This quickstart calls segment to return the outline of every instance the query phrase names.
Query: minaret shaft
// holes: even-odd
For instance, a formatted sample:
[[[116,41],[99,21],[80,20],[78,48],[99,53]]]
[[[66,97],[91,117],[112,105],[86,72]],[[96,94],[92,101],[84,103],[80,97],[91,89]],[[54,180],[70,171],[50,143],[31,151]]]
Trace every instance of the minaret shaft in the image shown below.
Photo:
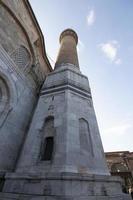
[[[55,69],[60,67],[63,64],[69,64],[67,63],[71,64],[76,65],[74,66],[79,67],[79,64],[77,52],[77,48],[76,45],[77,47],[78,38],[77,34],[72,30],[70,29],[65,30],[61,35],[60,38],[60,47],[59,52],[57,58],[56,64],[55,65]]]

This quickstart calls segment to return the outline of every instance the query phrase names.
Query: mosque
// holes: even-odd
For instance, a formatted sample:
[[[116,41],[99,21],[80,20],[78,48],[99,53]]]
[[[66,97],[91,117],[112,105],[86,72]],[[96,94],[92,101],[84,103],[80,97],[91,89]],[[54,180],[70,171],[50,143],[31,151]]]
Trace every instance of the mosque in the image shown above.
[[[0,200],[97,200],[131,200],[131,196],[122,192],[122,182],[120,177],[110,175],[102,145],[93,104],[88,78],[82,74],[82,68],[79,64],[77,51],[78,35],[73,29],[67,29],[62,32],[60,36],[60,47],[54,69],[51,66],[46,54],[44,37],[28,0],[0,0]]]

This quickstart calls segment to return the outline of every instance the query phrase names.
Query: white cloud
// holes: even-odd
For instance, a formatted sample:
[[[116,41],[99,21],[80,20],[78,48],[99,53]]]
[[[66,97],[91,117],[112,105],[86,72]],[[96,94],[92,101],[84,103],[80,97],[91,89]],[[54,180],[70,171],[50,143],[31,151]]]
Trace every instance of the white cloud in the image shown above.
[[[128,131],[132,126],[131,124],[122,124],[124,125],[120,125],[109,128],[104,130],[104,133],[109,134],[113,135],[111,136],[119,135],[123,135],[127,133]]]
[[[96,17],[95,12],[92,8],[90,11],[89,9],[89,12],[87,16],[87,20],[88,26],[90,26],[94,24]]]
[[[117,57],[118,51],[118,50],[120,47],[119,43],[117,42],[119,41],[114,40],[110,40],[112,41],[109,41],[105,43],[100,44],[99,46],[102,51],[105,55],[110,61],[116,63],[114,64],[120,65],[122,63],[121,59]]]
[[[123,63],[122,62],[120,58],[119,57],[116,61],[115,59],[115,64],[119,65]]]
[[[78,44],[77,48],[78,52],[82,52],[83,51],[85,47],[84,43],[80,40],[78,40]]]
[[[115,136],[120,135],[118,136],[125,135],[131,132],[133,128],[133,123],[132,125],[133,118],[131,117],[132,118],[127,118],[127,120],[119,122],[118,124],[115,124],[111,127],[107,128],[103,130],[103,133],[107,135],[110,134],[108,135],[112,135],[112,137]]]
[[[112,61],[114,61],[116,57],[117,53],[117,47],[115,43],[111,41],[109,42],[100,44],[101,49],[108,58]]]

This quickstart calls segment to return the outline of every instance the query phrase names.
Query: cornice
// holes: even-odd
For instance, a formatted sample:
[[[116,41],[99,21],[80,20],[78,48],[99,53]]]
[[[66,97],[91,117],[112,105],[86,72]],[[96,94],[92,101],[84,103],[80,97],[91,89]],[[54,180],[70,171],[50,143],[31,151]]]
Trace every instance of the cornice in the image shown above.
[[[50,71],[50,72],[53,71],[53,70],[49,61],[47,57],[46,50],[45,46],[44,37],[42,33],[41,29],[35,15],[31,6],[29,2],[29,0],[23,0],[23,1],[25,4],[28,10],[32,20],[35,25],[35,26],[37,29],[37,31],[40,37],[42,49],[43,52],[42,52],[44,59],[45,60]]]

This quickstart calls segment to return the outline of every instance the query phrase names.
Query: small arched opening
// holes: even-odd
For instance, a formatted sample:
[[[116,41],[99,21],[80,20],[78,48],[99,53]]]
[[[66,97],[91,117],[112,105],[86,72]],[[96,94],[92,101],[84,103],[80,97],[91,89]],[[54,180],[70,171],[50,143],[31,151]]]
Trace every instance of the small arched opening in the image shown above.
[[[80,144],[81,152],[86,152],[90,154],[92,157],[93,155],[93,151],[92,138],[91,138],[89,126],[88,121],[83,118],[80,118],[79,121],[79,128]]]
[[[53,157],[54,145],[55,127],[54,129],[54,117],[52,116],[48,116],[45,120],[43,132],[43,136],[41,148],[41,160],[44,161],[51,161]]]

